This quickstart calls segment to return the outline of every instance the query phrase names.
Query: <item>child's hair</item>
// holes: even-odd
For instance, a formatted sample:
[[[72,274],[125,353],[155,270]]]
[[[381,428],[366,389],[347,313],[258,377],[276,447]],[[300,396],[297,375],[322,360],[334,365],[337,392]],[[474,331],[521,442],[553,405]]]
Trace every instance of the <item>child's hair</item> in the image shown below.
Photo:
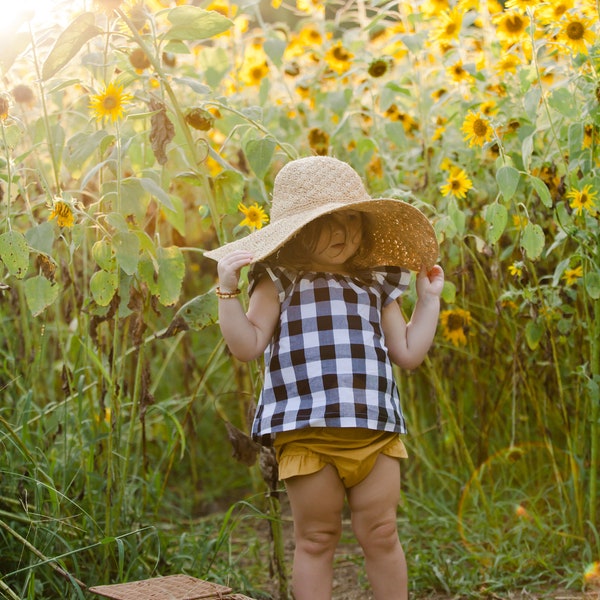
[[[332,214],[326,214],[304,226],[294,237],[284,244],[281,248],[266,259],[281,266],[297,270],[308,269],[311,265],[310,257],[315,250],[319,239],[323,231],[327,229],[331,230]],[[351,272],[363,271],[364,269],[358,269],[354,263],[360,257],[369,254],[371,247],[371,239],[368,215],[359,211],[361,220],[362,238],[361,244],[357,252],[344,266]]]

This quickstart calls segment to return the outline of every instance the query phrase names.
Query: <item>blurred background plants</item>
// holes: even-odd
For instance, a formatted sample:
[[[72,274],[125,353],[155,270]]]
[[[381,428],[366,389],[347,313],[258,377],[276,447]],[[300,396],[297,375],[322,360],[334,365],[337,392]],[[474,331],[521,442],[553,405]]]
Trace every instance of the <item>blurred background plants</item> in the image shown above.
[[[600,371],[599,142],[600,108],[598,9],[596,0],[428,0],[409,2],[85,0],[53,3],[47,19],[15,11],[16,22],[2,32],[0,108],[0,447],[0,593],[9,598],[81,598],[86,585],[180,572],[231,584],[256,597],[266,596],[265,568],[272,552],[257,540],[237,547],[235,538],[274,518],[260,471],[232,459],[225,421],[244,431],[260,381],[259,366],[233,362],[219,336],[212,294],[216,268],[201,252],[267,223],[273,176],[289,159],[310,154],[334,154],[362,172],[372,195],[408,198],[430,216],[438,234],[447,281],[438,337],[427,362],[414,373],[398,372],[410,429],[410,455],[403,477],[406,498],[399,518],[415,594],[437,591],[476,597],[535,587],[589,589],[600,581],[598,510]],[[408,314],[415,296],[413,290],[403,300]]]

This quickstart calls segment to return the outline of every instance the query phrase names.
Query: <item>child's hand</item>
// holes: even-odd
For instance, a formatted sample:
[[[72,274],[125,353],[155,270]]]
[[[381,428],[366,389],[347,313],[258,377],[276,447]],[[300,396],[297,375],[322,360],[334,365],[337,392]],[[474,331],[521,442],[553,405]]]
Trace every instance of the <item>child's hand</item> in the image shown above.
[[[253,256],[249,252],[243,251],[235,251],[221,259],[218,263],[217,268],[219,280],[219,286],[223,292],[233,292],[238,288],[239,278],[241,269],[252,262]]]
[[[432,296],[439,297],[442,292],[444,281],[444,272],[440,265],[435,265],[428,272],[423,266],[417,277],[416,284],[416,288],[419,298],[424,298],[427,296]]]

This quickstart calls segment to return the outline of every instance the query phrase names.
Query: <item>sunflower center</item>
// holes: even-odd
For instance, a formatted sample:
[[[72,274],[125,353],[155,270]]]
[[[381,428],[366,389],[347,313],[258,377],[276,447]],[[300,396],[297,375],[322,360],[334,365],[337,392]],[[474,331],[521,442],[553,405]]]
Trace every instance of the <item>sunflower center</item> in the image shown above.
[[[521,17],[517,15],[510,17],[506,19],[506,29],[512,33],[520,33],[524,28],[524,23]]]
[[[583,39],[585,31],[583,24],[580,22],[575,21],[570,23],[569,24],[566,29],[566,33],[569,39],[576,41]]]
[[[464,321],[462,316],[455,314],[451,314],[448,318],[447,326],[449,331],[454,331],[458,330],[463,329],[464,325]]]
[[[461,189],[461,182],[457,179],[453,179],[451,182],[451,189],[453,190],[457,190]]]
[[[485,137],[488,132],[488,126],[486,122],[482,119],[475,119],[473,122],[473,131],[476,136],[481,137]]]
[[[112,110],[118,107],[119,104],[117,98],[114,96],[109,95],[104,98],[103,103],[103,108],[108,111]]]

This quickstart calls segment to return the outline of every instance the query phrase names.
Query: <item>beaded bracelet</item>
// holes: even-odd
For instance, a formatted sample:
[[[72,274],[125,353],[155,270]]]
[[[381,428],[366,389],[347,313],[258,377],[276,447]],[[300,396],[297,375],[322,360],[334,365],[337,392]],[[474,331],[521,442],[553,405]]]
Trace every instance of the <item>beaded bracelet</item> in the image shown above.
[[[235,297],[241,294],[241,289],[237,288],[233,291],[221,291],[220,287],[216,287],[215,292],[217,297],[221,299],[230,299]]]

